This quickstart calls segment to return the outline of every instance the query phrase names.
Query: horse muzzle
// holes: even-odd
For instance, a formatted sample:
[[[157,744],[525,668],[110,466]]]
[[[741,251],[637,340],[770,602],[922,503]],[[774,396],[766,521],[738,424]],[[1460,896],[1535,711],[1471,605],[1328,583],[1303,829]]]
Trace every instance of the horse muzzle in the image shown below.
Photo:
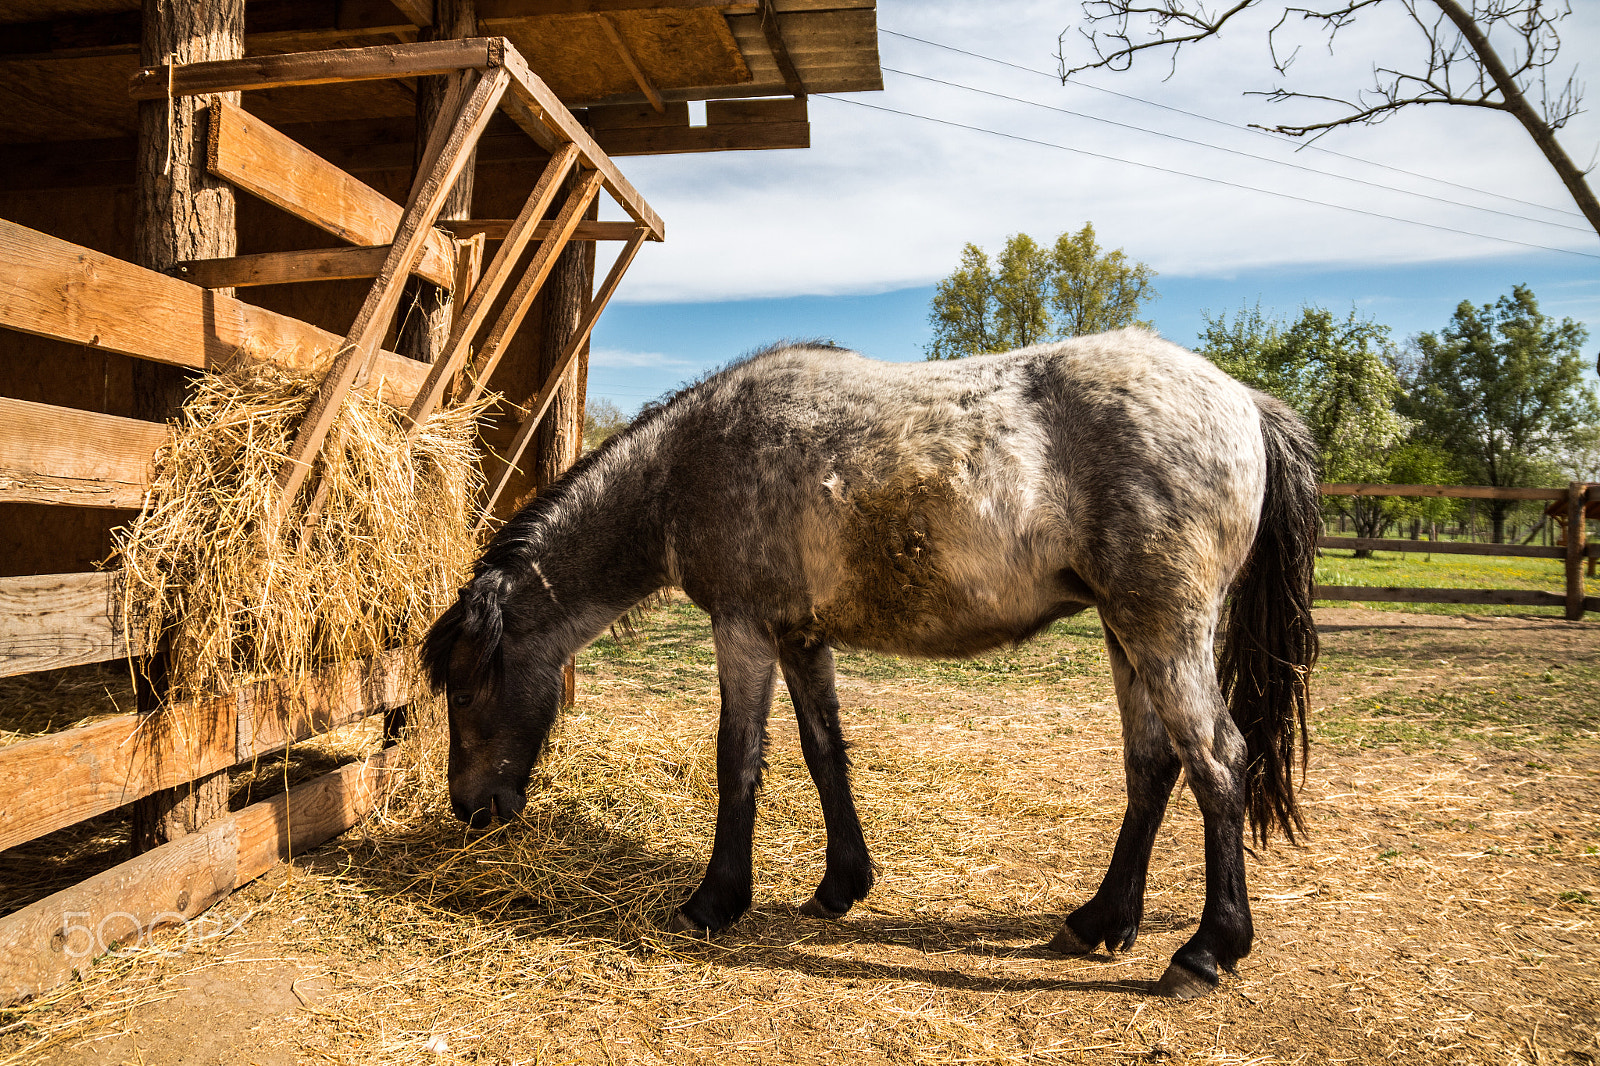
[[[503,822],[508,822],[520,815],[526,805],[526,796],[524,790],[505,786],[500,786],[472,794],[451,787],[451,802],[453,813],[473,829],[484,829],[496,818]]]

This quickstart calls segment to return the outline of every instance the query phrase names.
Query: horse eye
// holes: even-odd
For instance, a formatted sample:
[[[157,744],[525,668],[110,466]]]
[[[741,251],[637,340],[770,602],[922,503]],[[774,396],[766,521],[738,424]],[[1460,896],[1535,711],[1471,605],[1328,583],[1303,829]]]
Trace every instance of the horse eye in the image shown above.
[[[448,695],[448,702],[450,707],[459,709],[463,709],[470,706],[473,701],[471,693],[463,691],[451,691]]]

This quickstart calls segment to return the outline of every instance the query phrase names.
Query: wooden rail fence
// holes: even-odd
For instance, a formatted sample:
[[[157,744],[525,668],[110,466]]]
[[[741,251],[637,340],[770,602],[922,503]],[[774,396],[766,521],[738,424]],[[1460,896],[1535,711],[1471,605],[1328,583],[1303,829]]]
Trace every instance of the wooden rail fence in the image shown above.
[[[1320,489],[1325,496],[1400,496],[1446,498],[1559,501],[1566,503],[1566,545],[1559,547],[1374,538],[1320,537],[1317,547],[1490,556],[1563,559],[1565,563],[1566,589],[1565,594],[1523,589],[1470,589],[1316,585],[1316,599],[1397,602],[1550,606],[1563,607],[1567,619],[1580,620],[1585,612],[1600,611],[1600,598],[1585,595],[1585,562],[1600,557],[1600,544],[1587,544],[1584,508],[1590,500],[1600,498],[1600,486],[1575,481],[1566,488],[1504,488],[1484,486],[1325,484]]]

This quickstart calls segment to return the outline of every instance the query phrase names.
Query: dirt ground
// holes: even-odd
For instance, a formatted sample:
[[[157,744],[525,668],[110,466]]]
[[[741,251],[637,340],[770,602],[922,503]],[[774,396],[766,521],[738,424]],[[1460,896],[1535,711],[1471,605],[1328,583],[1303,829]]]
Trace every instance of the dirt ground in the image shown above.
[[[1099,881],[1120,821],[1122,778],[1114,701],[1092,625],[967,671],[842,656],[840,684],[866,834],[882,871],[875,892],[840,923],[817,922],[796,911],[821,869],[821,830],[787,706],[774,707],[770,769],[758,837],[756,906],[711,946],[654,933],[698,875],[709,844],[715,681],[703,635],[653,631],[589,659],[567,737],[533,785],[552,794],[551,816],[473,842],[433,798],[414,813],[394,812],[226,900],[199,926],[102,959],[78,987],[0,1018],[0,1060],[86,1064],[868,1062],[1587,1063],[1600,1056],[1600,626],[1547,619],[1408,614],[1352,609],[1318,611],[1325,652],[1314,693],[1314,752],[1302,793],[1313,835],[1303,846],[1258,848],[1248,865],[1257,947],[1213,996],[1184,1004],[1152,998],[1150,987],[1199,918],[1204,882],[1199,816],[1181,789],[1157,844],[1142,936],[1127,954],[1065,959],[1039,947]],[[587,768],[601,744],[615,745],[617,774]],[[659,800],[627,791],[659,765]]]

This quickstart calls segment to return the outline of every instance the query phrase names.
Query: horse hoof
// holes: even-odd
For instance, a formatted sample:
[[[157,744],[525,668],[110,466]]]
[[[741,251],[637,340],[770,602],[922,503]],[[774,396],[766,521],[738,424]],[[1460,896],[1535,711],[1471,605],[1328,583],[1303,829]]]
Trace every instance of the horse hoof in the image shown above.
[[[1064,924],[1061,929],[1046,946],[1050,950],[1064,954],[1075,955],[1091,955],[1095,953],[1098,945],[1087,943],[1081,939],[1069,925]]]
[[[1154,989],[1156,995],[1179,1000],[1190,1000],[1203,997],[1214,991],[1218,984],[1217,980],[1207,978],[1176,963],[1171,963]]]
[[[681,911],[675,911],[668,927],[669,932],[709,942],[712,937],[712,931],[695,923],[684,915]]]
[[[799,909],[802,914],[815,918],[830,920],[837,920],[845,916],[848,910],[835,910],[820,902],[814,894],[810,899],[800,905]]]

